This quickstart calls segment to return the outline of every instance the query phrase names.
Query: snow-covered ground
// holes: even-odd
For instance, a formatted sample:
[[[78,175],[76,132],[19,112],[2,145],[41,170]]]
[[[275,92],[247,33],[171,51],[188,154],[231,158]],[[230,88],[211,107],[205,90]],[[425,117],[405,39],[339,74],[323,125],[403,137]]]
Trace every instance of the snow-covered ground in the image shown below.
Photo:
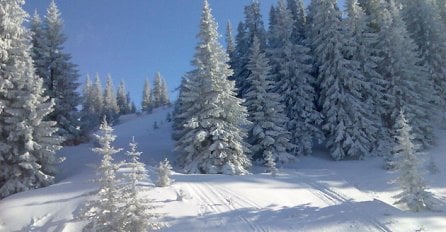
[[[122,123],[115,127],[115,132],[118,136],[115,146],[127,149],[132,135],[139,144],[139,150],[143,151],[142,161],[149,165],[150,180],[142,185],[150,189],[146,194],[158,206],[157,211],[162,214],[161,220],[166,226],[160,231],[405,231],[446,231],[446,130],[438,131],[438,146],[430,151],[437,163],[440,170],[439,174],[427,174],[428,186],[439,201],[438,207],[439,212],[409,212],[404,207],[393,204],[398,190],[397,186],[391,183],[397,174],[383,170],[381,158],[374,158],[361,161],[343,161],[335,162],[329,159],[325,149],[315,150],[315,156],[303,157],[297,162],[282,169],[276,178],[262,172],[264,167],[253,167],[255,174],[243,176],[209,175],[188,175],[177,173],[172,177],[176,180],[172,186],[163,188],[152,187],[156,179],[153,166],[166,157],[174,162],[173,143],[170,137],[170,125],[166,121],[166,115],[171,109],[162,109],[148,115],[130,115],[122,118]],[[0,201],[0,231],[80,231],[84,223],[78,217],[83,205],[93,195],[97,185],[89,181],[95,177],[94,165],[99,163],[100,156],[91,152],[92,144],[83,144],[79,146],[65,148],[59,153],[67,158],[61,168],[57,183],[49,187],[16,194]],[[182,201],[177,200],[177,194],[180,190],[185,194]],[[160,125],[160,129],[154,129],[152,124],[156,121]],[[124,158],[123,153],[114,157],[119,160]]]

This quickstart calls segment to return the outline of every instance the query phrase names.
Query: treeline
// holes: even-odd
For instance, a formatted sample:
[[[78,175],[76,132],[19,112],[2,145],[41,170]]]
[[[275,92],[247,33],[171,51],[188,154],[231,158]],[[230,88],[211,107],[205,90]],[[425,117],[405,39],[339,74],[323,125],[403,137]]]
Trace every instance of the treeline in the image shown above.
[[[231,24],[227,28],[227,47],[226,52],[218,42],[217,25],[206,2],[202,15],[197,49],[192,63],[195,69],[184,75],[175,112],[173,137],[177,141],[176,149],[180,155],[180,163],[189,173],[217,173],[240,174],[247,173],[252,161],[264,163],[272,168],[276,163],[286,163],[300,155],[311,154],[313,145],[319,141],[325,144],[334,160],[353,159],[362,159],[369,156],[385,156],[389,163],[396,159],[392,150],[396,145],[399,127],[397,122],[402,113],[412,129],[413,142],[420,145],[419,151],[434,144],[433,122],[438,122],[438,115],[445,110],[446,59],[445,12],[445,1],[403,0],[346,0],[344,14],[339,8],[336,0],[312,0],[306,10],[302,0],[280,0],[270,10],[268,29],[265,28],[258,1],[254,1],[244,8],[245,19],[237,25],[237,33],[233,39]]]
[[[111,75],[107,75],[105,87],[104,89],[99,76],[97,73],[94,84],[88,74],[83,88],[83,98],[81,114],[81,134],[86,136],[93,130],[98,128],[99,124],[105,116],[108,123],[112,125],[118,123],[119,119],[119,116],[129,114],[136,113],[138,110],[135,103],[131,100],[130,95],[126,88],[124,81],[121,81],[117,89],[115,89]],[[153,88],[151,88],[149,80],[146,78],[142,95],[143,99],[141,103],[141,112],[150,112],[154,109],[160,107],[170,105],[167,83],[158,71],[155,77],[153,84]]]

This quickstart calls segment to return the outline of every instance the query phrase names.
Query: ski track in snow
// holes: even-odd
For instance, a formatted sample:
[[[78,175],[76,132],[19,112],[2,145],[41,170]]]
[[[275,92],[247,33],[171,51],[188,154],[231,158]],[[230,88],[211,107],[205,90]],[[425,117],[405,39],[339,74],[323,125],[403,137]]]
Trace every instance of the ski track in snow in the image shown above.
[[[258,225],[248,218],[244,217],[241,213],[237,212],[238,208],[234,206],[233,202],[231,200],[236,195],[228,195],[227,193],[221,192],[222,188],[217,188],[216,185],[212,185],[208,183],[188,183],[184,185],[188,188],[188,189],[192,196],[199,200],[200,204],[200,210],[199,215],[203,216],[210,213],[224,213],[230,211],[234,212],[238,220],[243,223],[246,224],[247,228],[240,231],[268,232],[268,230],[259,225]],[[248,205],[244,205],[239,202],[239,206],[242,208],[250,207],[253,205],[249,202]],[[202,208],[206,208],[203,213]]]
[[[370,226],[377,231],[387,232],[391,232],[392,230],[382,223],[377,220],[367,213],[369,211],[363,207],[359,205],[353,205],[352,200],[354,200],[350,198],[331,187],[312,177],[303,174],[298,172],[293,173],[300,178],[298,179],[310,188],[307,189],[314,195],[325,202],[330,205],[334,205],[343,204],[347,206],[351,211],[355,212],[355,215],[359,215],[357,218],[362,221],[364,226]],[[330,175],[334,175],[334,173],[330,171]]]

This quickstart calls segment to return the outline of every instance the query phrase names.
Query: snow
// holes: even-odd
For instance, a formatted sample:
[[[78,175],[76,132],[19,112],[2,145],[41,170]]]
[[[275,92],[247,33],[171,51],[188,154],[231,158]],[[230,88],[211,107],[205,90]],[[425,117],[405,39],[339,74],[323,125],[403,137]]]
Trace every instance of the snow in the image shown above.
[[[397,185],[391,183],[399,174],[382,169],[383,162],[382,158],[370,158],[363,160],[332,161],[325,149],[316,146],[313,156],[301,157],[298,162],[284,166],[275,177],[263,172],[265,167],[253,166],[254,174],[242,176],[216,175],[188,175],[174,172],[172,185],[167,187],[155,187],[156,175],[155,166],[166,157],[175,165],[170,125],[166,121],[167,113],[172,112],[170,108],[154,110],[153,114],[129,115],[121,117],[120,124],[114,127],[117,139],[113,147],[126,149],[133,135],[138,145],[138,150],[143,152],[140,160],[148,165],[150,180],[141,184],[150,191],[142,193],[155,200],[156,211],[162,215],[160,219],[165,226],[161,231],[443,231],[446,226],[446,130],[437,130],[437,146],[429,151],[441,171],[437,174],[427,174],[428,188],[440,202],[438,206],[439,211],[424,211],[417,213],[409,211],[401,205],[394,205],[394,196],[400,192]],[[15,194],[0,201],[0,231],[59,231],[70,232],[79,231],[86,223],[77,218],[86,201],[91,198],[97,188],[97,184],[89,181],[95,177],[94,165],[98,165],[101,157],[91,152],[92,144],[84,144],[74,147],[66,147],[58,153],[68,158],[61,165],[61,172],[57,177],[57,183],[48,187]],[[125,159],[125,153],[115,155],[116,160]],[[160,129],[153,129],[153,124],[157,120]],[[182,194],[182,201],[177,195]]]

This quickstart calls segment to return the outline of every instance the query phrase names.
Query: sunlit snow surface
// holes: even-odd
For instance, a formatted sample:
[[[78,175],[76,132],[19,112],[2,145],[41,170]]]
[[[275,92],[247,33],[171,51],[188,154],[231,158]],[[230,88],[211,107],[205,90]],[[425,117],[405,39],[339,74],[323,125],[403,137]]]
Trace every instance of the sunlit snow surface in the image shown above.
[[[393,204],[398,190],[397,185],[390,183],[398,174],[383,170],[381,158],[374,158],[361,161],[345,161],[335,162],[330,160],[324,149],[316,149],[313,157],[301,157],[300,161],[281,169],[279,174],[275,178],[263,173],[264,167],[254,167],[255,174],[244,176],[206,175],[188,175],[177,173],[172,177],[176,180],[172,186],[163,188],[154,188],[153,183],[156,179],[153,166],[166,157],[175,163],[170,125],[166,120],[166,115],[172,109],[161,109],[147,115],[129,115],[121,118],[121,123],[114,128],[118,137],[114,146],[126,149],[133,135],[143,153],[141,160],[148,165],[150,180],[142,184],[143,188],[150,190],[144,195],[155,200],[154,204],[158,205],[157,211],[162,214],[161,221],[166,225],[161,231],[338,231],[446,231],[446,131],[438,130],[438,146],[430,150],[441,172],[437,174],[427,174],[428,187],[439,200],[438,208],[441,212],[425,212],[415,213],[407,211],[403,206]],[[78,146],[65,148],[59,153],[67,158],[61,167],[57,183],[49,187],[16,194],[0,201],[0,231],[57,231],[75,232],[80,231],[85,222],[79,219],[79,215],[86,200],[93,196],[96,184],[90,181],[95,175],[94,166],[99,162],[100,156],[91,152],[92,143]],[[185,194],[182,201],[177,201],[177,194],[180,190]],[[160,128],[155,130],[152,126],[156,120]],[[123,153],[114,157],[121,161],[124,157]]]

